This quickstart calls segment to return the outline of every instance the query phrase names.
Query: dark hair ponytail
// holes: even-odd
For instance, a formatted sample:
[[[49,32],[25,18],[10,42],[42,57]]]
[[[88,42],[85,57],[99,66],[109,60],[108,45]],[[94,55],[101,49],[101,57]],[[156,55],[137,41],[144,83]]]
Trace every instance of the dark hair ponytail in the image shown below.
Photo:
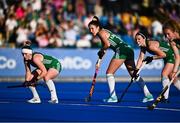
[[[22,53],[28,53],[32,54],[33,50],[32,52],[31,43],[31,41],[27,40],[23,42]]]
[[[96,16],[95,16],[91,19],[93,20],[89,22],[88,27],[91,25],[99,26],[101,30],[101,28],[102,28],[98,17]]]
[[[140,35],[146,40],[152,39],[151,38],[151,36],[146,28],[140,28],[139,32],[136,33],[136,35]]]
[[[99,23],[99,18],[96,16],[95,15],[92,19],[92,21],[98,21]]]
[[[23,42],[23,46],[31,46],[32,42],[28,40],[27,40]]]

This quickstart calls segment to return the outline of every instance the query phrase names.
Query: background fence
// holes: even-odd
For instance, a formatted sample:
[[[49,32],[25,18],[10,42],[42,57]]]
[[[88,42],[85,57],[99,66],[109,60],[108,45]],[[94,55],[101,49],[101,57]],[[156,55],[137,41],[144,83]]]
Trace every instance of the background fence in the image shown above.
[[[62,64],[62,70],[58,78],[75,79],[91,78],[94,72],[95,68],[95,64],[97,60],[98,56],[97,55],[98,50],[96,49],[43,49],[37,48],[39,49],[34,49],[34,51],[44,53],[44,54],[51,55],[59,59],[59,60]],[[6,78],[20,78],[24,76],[25,72],[24,64],[23,62],[23,58],[20,49],[9,49],[5,48],[7,49],[1,49],[0,54],[0,77],[1,79]],[[147,77],[153,80],[155,78],[159,78],[163,65],[163,61],[161,60],[156,60],[151,63],[146,65],[141,72],[142,77]],[[108,50],[108,51],[103,60],[101,66],[98,76],[101,78],[105,78],[105,76],[106,70],[111,59],[113,55],[112,51]],[[118,78],[129,78],[128,72],[127,71],[124,65],[117,71],[115,76]],[[138,53],[139,55],[139,49],[135,50],[135,59],[137,62]]]

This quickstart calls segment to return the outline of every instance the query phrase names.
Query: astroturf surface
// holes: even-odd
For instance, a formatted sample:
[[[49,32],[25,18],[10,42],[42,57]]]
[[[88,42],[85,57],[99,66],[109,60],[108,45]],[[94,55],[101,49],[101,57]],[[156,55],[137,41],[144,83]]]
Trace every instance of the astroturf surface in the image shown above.
[[[161,103],[158,104],[156,109],[152,111],[146,109],[148,105],[152,104],[152,102],[148,103],[143,103],[141,102],[144,96],[141,90],[137,84],[133,83],[123,98],[122,102],[118,103],[105,103],[101,100],[108,97],[109,93],[108,86],[106,82],[97,82],[95,86],[95,90],[91,102],[85,102],[85,97],[87,97],[91,86],[91,82],[56,82],[55,84],[59,100],[59,104],[49,104],[48,101],[50,98],[50,94],[47,87],[42,86],[38,86],[37,90],[41,99],[42,104],[31,104],[27,103],[27,100],[32,98],[32,94],[28,88],[16,88],[10,89],[6,86],[21,84],[16,82],[11,83],[9,82],[0,82],[0,122],[180,122],[180,91],[173,86],[171,86],[170,93],[170,103],[167,104]],[[149,88],[155,99],[162,90],[162,86],[160,82],[153,82],[151,83],[146,83]],[[119,98],[121,95],[123,90],[127,87],[128,83],[124,83],[118,82],[116,85],[116,92]]]

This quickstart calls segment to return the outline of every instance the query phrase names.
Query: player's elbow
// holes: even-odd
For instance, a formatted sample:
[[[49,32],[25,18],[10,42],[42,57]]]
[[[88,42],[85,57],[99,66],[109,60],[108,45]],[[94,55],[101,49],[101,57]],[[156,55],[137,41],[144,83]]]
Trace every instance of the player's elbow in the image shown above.
[[[108,49],[110,47],[110,43],[108,43],[107,45]]]
[[[107,49],[110,47],[110,43],[108,42],[104,44],[104,48]]]
[[[161,57],[161,58],[165,58],[166,56],[166,54],[162,54]]]
[[[108,41],[107,46],[108,47],[110,47],[110,43]]]
[[[166,57],[166,56],[165,52],[164,54],[159,55],[159,59],[162,59]]]

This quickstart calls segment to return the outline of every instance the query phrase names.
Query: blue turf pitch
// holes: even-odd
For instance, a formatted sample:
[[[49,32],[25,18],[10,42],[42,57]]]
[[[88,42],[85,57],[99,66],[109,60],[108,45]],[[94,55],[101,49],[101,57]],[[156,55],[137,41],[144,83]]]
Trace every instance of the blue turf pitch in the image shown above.
[[[42,87],[38,85],[37,89],[41,98],[42,102],[41,104],[30,104],[25,101],[30,99],[32,95],[28,88],[18,88],[10,89],[6,86],[19,84],[21,83],[14,83],[0,82],[0,122],[57,122],[95,122],[156,122],[180,122],[180,92],[173,86],[171,87],[170,96],[170,104],[164,104],[160,103],[155,110],[151,111],[147,110],[147,105],[152,103],[142,103],[143,94],[137,84],[133,83],[124,97],[122,103],[102,103],[104,98],[108,97],[108,87],[107,83],[96,82],[94,94],[91,102],[87,103],[84,99],[88,95],[91,83],[68,83],[62,82],[56,83],[55,82],[59,99],[59,104],[49,104],[48,101],[50,99],[50,95],[47,88]],[[156,99],[156,96],[160,93],[162,86],[160,82],[155,83],[146,83],[149,89]],[[122,93],[128,83],[116,83],[116,91],[119,97]]]

